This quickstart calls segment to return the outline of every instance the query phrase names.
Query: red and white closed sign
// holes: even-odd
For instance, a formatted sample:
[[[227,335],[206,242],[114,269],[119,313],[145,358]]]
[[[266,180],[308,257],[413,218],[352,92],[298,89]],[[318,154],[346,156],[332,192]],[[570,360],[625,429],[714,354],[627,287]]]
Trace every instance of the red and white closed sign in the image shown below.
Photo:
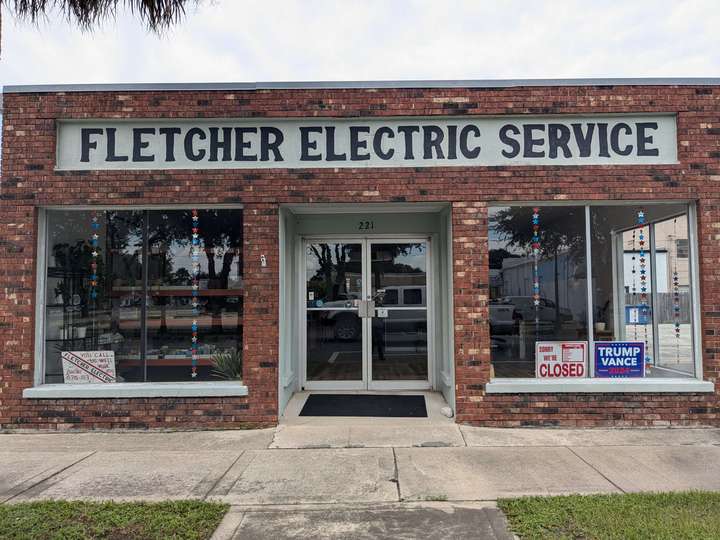
[[[587,373],[587,357],[588,343],[583,341],[563,342],[538,342],[536,344],[536,378],[585,378]]]

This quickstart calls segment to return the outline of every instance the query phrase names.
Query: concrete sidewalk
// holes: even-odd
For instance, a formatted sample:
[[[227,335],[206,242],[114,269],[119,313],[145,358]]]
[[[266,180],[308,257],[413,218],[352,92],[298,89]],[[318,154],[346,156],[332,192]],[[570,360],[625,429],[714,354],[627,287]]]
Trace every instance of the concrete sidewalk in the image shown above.
[[[430,519],[446,519],[448,527],[480,527],[489,531],[486,538],[502,538],[502,529],[492,532],[502,518],[492,506],[497,498],[515,496],[685,490],[691,489],[720,490],[720,429],[578,430],[548,429],[489,429],[410,419],[385,421],[354,419],[350,421],[335,420],[281,425],[275,429],[247,431],[68,433],[0,434],[0,503],[49,499],[98,500],[154,500],[196,498],[233,504],[224,528],[243,531],[244,538],[262,537],[262,526],[275,520],[284,530],[324,537],[306,528],[325,521],[328,531],[340,531],[354,522],[353,537],[404,537],[395,530],[410,516],[420,525]],[[379,529],[366,529],[365,521],[377,522]],[[293,505],[290,514],[279,505]]]

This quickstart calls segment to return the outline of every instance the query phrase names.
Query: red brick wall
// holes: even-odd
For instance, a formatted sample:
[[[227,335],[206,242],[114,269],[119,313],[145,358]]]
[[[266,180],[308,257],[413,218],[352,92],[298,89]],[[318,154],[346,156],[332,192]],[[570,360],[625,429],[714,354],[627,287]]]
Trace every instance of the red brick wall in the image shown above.
[[[720,424],[720,403],[716,394],[668,394],[484,395],[490,372],[488,301],[487,204],[491,201],[540,200],[649,200],[688,199],[698,201],[704,377],[719,384],[720,359],[720,87],[603,86],[599,87],[534,87],[498,89],[310,90],[5,94],[2,182],[0,189],[0,383],[0,427],[232,427],[271,424],[277,422],[278,302],[278,203],[357,202],[450,202],[453,207],[457,421],[485,425],[621,425]],[[22,389],[33,385],[33,353],[36,208],[46,205],[191,204],[198,203],[241,203],[245,205],[245,283],[244,348],[249,397],[232,399],[28,400],[21,398]],[[630,112],[678,112],[678,165],[646,166],[424,168],[261,170],[54,172],[55,118],[302,117],[425,115],[625,113]],[[266,254],[268,267],[260,267],[260,254]]]

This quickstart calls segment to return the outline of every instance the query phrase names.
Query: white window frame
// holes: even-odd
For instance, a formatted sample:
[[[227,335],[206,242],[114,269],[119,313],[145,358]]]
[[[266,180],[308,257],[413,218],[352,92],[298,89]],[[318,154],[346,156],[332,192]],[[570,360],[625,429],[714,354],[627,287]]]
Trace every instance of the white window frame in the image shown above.
[[[491,394],[520,393],[609,393],[632,392],[640,393],[685,392],[714,392],[714,383],[703,380],[701,336],[700,289],[696,202],[691,200],[634,201],[500,201],[488,203],[488,208],[504,206],[561,206],[584,207],[585,219],[587,291],[588,313],[588,359],[590,377],[582,379],[569,379],[551,380],[532,378],[493,378],[486,385],[486,393]],[[594,328],[593,330],[592,287],[592,249],[590,239],[590,214],[592,206],[642,206],[646,205],[685,205],[687,209],[690,276],[693,358],[695,369],[695,377],[624,379],[594,379],[594,363],[592,359]],[[615,276],[617,262],[613,260],[613,271]],[[654,251],[654,244],[651,240],[650,245]]]
[[[23,398],[44,399],[121,398],[183,397],[227,397],[248,396],[248,389],[243,381],[198,381],[176,382],[136,382],[76,384],[54,383],[45,384],[45,302],[46,296],[48,220],[46,212],[55,210],[70,211],[97,211],[130,210],[137,211],[188,210],[194,208],[201,210],[228,209],[242,210],[244,206],[239,204],[187,205],[169,204],[165,205],[141,205],[137,206],[117,205],[92,206],[88,205],[48,206],[38,208],[36,256],[36,275],[34,353],[34,386],[23,390]]]

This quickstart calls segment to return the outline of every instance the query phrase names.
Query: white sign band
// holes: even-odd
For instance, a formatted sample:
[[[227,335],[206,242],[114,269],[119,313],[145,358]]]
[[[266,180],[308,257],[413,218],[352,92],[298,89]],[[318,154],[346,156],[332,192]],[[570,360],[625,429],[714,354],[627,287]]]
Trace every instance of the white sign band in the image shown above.
[[[671,164],[677,162],[676,117],[668,114],[660,115],[454,117],[343,119],[232,120],[228,119],[136,120],[62,120],[58,122],[57,170],[105,170],[317,168],[414,167],[548,165],[564,166],[593,165]]]

